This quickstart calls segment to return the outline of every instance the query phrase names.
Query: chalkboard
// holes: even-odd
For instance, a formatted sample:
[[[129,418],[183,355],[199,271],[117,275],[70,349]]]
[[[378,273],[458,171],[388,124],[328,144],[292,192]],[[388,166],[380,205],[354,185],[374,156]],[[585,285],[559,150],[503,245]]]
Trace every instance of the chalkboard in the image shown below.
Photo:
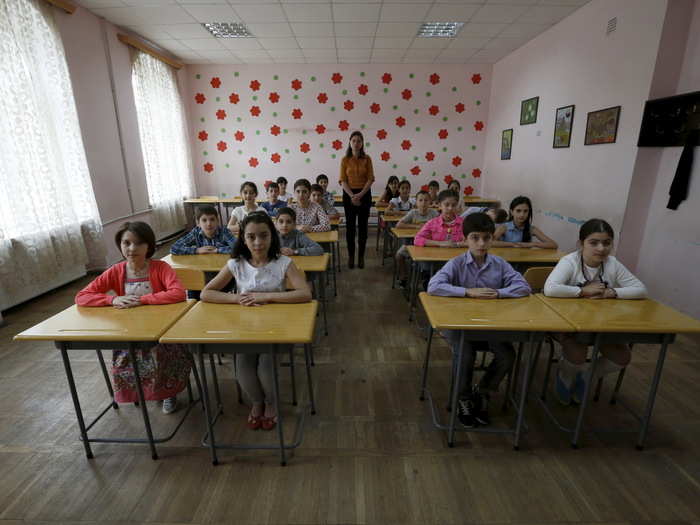
[[[686,145],[689,133],[693,130],[700,130],[700,91],[664,98],[646,101],[638,142],[638,147],[669,147]]]

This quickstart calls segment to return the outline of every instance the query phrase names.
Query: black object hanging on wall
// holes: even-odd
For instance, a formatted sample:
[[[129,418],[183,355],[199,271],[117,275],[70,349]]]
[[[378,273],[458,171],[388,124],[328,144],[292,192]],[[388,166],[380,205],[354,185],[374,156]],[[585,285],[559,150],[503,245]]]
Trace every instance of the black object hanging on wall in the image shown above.
[[[672,183],[669,192],[670,197],[667,208],[675,210],[687,196],[693,161],[693,148],[700,145],[700,91],[690,93],[646,101],[638,142],[638,147],[683,147],[678,166]]]

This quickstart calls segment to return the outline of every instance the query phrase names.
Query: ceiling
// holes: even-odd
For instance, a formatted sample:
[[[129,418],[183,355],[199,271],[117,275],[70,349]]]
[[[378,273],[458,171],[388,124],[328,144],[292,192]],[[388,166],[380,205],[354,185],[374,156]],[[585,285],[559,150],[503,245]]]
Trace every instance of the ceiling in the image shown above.
[[[266,0],[78,0],[79,4],[116,25],[126,27],[190,64],[344,63],[494,63],[575,11],[590,0]],[[415,36],[422,22],[454,21],[466,23],[455,38],[419,38]],[[243,22],[249,28],[254,38],[215,38],[202,26],[202,22]]]

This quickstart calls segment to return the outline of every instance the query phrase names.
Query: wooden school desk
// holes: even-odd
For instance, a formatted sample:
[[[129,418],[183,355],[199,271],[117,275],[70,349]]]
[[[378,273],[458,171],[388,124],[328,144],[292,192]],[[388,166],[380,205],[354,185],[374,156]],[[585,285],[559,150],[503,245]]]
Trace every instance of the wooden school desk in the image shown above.
[[[517,403],[511,393],[517,386],[517,377],[509,379],[516,385],[513,389],[507,388],[505,394],[516,408],[517,414],[514,426],[507,428],[486,428],[464,429],[473,432],[504,433],[513,433],[513,448],[518,450],[523,425],[525,404],[532,370],[533,345],[537,342],[539,348],[546,332],[573,332],[573,326],[533,296],[514,299],[485,300],[465,298],[432,296],[421,291],[420,300],[429,322],[430,328],[421,384],[421,400],[426,394],[430,402],[434,426],[440,429],[448,431],[448,446],[453,447],[456,422],[458,393],[461,376],[461,366],[464,343],[468,341],[484,341],[526,343],[527,353],[525,357],[520,396]],[[457,361],[456,375],[453,379],[451,391],[449,424],[445,425],[440,422],[438,412],[427,384],[431,340],[434,330],[461,330],[460,344],[453,358]],[[522,346],[519,346],[517,361],[521,361]]]
[[[538,293],[537,298],[574,326],[583,342],[594,345],[590,367],[594,371],[599,355],[600,345],[608,343],[636,343],[660,345],[657,361],[643,414],[639,416],[629,407],[620,401],[640,422],[640,428],[631,432],[639,432],[636,445],[639,450],[643,448],[652,414],[656,394],[664,363],[668,345],[673,342],[677,333],[700,333],[700,322],[669,307],[650,299],[637,300],[605,299],[590,300],[578,298],[551,298]],[[571,446],[577,448],[591,388],[590,380],[586,385],[584,396],[579,408],[576,424],[574,428],[568,428],[560,424],[541,397],[540,402],[549,416],[561,430],[572,434]],[[598,431],[617,432],[630,432],[630,430],[597,429]]]
[[[316,242],[325,248],[327,247],[329,252],[331,253],[331,262],[334,296],[337,296],[337,288],[336,271],[340,273],[340,256],[339,237],[338,230],[332,230],[325,232],[309,232],[305,234],[312,240]]]
[[[277,358],[278,353],[288,351],[279,345],[294,344],[303,344],[311,413],[315,415],[315,408],[310,363],[310,348],[313,338],[318,302],[312,301],[307,303],[289,304],[270,304],[253,307],[230,304],[198,303],[160,338],[161,343],[180,343],[189,345],[197,356],[201,372],[207,431],[202,443],[209,446],[213,465],[218,464],[216,448],[243,449],[279,449],[281,465],[286,465],[285,450],[298,447],[303,437],[305,409],[302,409],[297,424],[295,441],[289,445],[284,443],[283,420],[280,404]],[[279,442],[278,446],[253,444],[220,444],[215,441],[214,426],[221,412],[222,405],[212,355],[221,353],[270,353],[272,358],[273,385],[276,409],[278,416],[277,430]],[[204,359],[204,353],[208,354],[213,375],[217,406],[215,415],[210,404]]]
[[[195,300],[165,305],[147,305],[126,309],[118,309],[112,306],[96,307],[81,307],[74,305],[15,336],[14,340],[39,341],[54,341],[55,346],[60,350],[86,456],[93,459],[90,442],[113,443],[149,443],[153,459],[158,459],[155,444],[169,441],[179,429],[194,404],[190,393],[190,404],[172,433],[164,438],[154,438],[150,423],[135,355],[136,349],[149,349],[158,342],[159,337],[195,304]],[[100,350],[130,350],[139,401],[148,438],[89,438],[88,431],[112,408],[117,409],[111,382]],[[67,350],[83,350],[96,351],[111,400],[108,406],[89,424],[85,424]],[[196,382],[198,378],[194,369]]]
[[[397,278],[398,268],[395,257],[393,257],[398,249],[405,244],[411,244],[415,236],[420,229],[421,228],[400,228],[392,227],[390,230],[391,240],[392,238],[391,245],[390,254],[393,260],[392,275],[392,289],[395,288]],[[393,249],[395,245],[396,249]]]
[[[384,259],[389,256],[391,256],[393,247],[391,242],[392,238],[391,239],[390,231],[394,225],[400,221],[406,214],[406,212],[394,211],[386,212],[381,215],[381,219],[384,223],[383,230],[383,242],[381,254],[382,264],[384,266]],[[379,235],[377,238],[377,252],[379,249]]]
[[[491,199],[483,197],[475,196],[464,196],[463,201],[466,206],[470,207],[474,207],[478,206],[483,207],[500,206],[500,201],[496,199]]]

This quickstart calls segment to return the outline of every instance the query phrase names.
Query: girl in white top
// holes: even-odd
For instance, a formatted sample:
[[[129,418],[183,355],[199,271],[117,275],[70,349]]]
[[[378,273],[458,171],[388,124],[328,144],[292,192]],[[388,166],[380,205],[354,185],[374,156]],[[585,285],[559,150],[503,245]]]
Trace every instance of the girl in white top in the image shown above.
[[[248,181],[242,184],[240,188],[240,192],[244,205],[234,208],[228,223],[227,228],[235,235],[239,235],[239,225],[248,214],[255,211],[261,211],[265,212],[265,209],[258,205],[256,200],[258,195],[258,190],[255,183]]]
[[[264,212],[251,212],[240,224],[240,234],[234,247],[231,258],[215,277],[206,285],[201,294],[201,299],[206,302],[239,304],[246,306],[259,306],[268,303],[297,303],[311,301],[311,293],[304,277],[289,257],[281,255],[279,238],[271,218]],[[275,427],[277,420],[274,401],[272,367],[270,354],[236,354],[236,370],[239,383],[253,403],[247,422],[248,429],[256,430],[260,428],[270,430]],[[237,289],[236,293],[226,293],[221,291],[234,278]],[[290,291],[285,291],[285,283],[289,284]]]
[[[544,287],[544,294],[552,297],[602,299],[644,299],[647,295],[646,287],[626,267],[610,254],[613,247],[614,233],[611,227],[606,221],[599,219],[591,219],[582,225],[579,234],[578,250],[562,258],[549,276]],[[563,358],[560,362],[555,386],[557,395],[563,404],[569,404],[572,399],[580,403],[589,374],[586,367],[587,345],[576,342],[573,335],[561,334],[556,337],[562,345]],[[606,344],[601,347],[602,357],[598,359],[595,372],[595,380],[604,375],[618,371],[627,366],[630,360],[630,348],[625,344]]]
[[[409,180],[402,180],[399,185],[399,197],[393,198],[389,201],[388,211],[395,210],[402,212],[406,212],[409,211],[416,206],[416,200],[410,197],[411,187]]]

